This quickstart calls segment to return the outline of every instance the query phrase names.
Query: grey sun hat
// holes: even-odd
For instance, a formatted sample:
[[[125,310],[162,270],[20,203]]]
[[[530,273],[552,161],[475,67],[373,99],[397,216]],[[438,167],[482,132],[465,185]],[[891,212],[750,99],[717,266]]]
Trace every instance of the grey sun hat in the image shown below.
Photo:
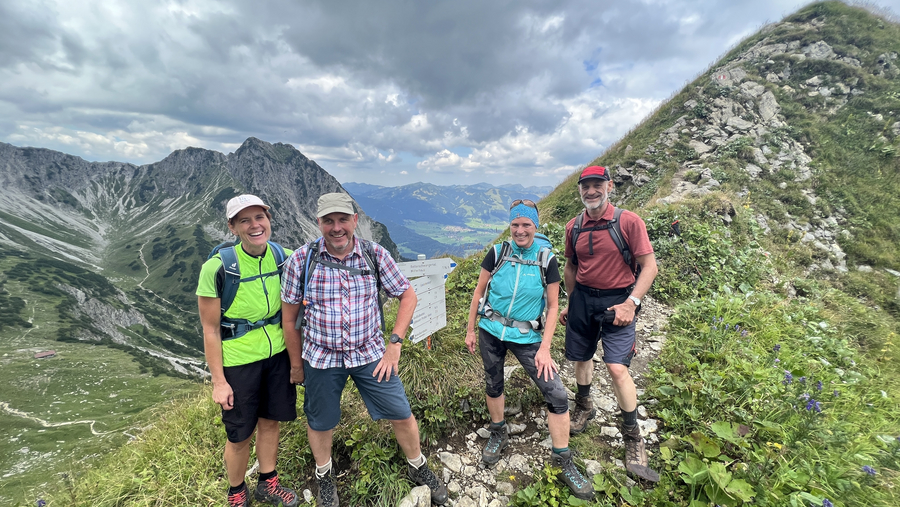
[[[317,217],[320,218],[331,213],[337,212],[349,214],[354,214],[353,201],[349,194],[341,193],[327,193],[319,197],[317,204]]]

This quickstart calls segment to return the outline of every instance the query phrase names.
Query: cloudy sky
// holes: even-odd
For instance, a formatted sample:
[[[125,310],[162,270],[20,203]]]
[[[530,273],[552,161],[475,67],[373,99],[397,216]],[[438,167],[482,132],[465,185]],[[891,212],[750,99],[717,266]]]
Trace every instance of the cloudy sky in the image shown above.
[[[143,0],[98,2],[85,0],[0,0],[0,142],[58,150],[94,161],[116,160],[140,164],[158,161],[176,149],[194,146],[230,153],[251,135],[269,142],[290,143],[343,182],[355,181],[394,186],[419,181],[441,184],[488,182],[554,185],[598,155],[740,40],[808,4],[807,0],[267,0]],[[877,0],[866,3],[900,14],[900,0]]]

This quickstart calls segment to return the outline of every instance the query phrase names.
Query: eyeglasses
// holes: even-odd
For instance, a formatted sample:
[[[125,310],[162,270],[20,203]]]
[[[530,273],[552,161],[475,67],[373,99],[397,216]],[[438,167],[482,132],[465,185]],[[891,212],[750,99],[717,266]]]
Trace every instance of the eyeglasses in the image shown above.
[[[510,209],[520,204],[523,204],[529,207],[531,207],[537,210],[538,209],[536,203],[531,200],[523,199],[516,199],[518,200],[514,200],[510,206]]]

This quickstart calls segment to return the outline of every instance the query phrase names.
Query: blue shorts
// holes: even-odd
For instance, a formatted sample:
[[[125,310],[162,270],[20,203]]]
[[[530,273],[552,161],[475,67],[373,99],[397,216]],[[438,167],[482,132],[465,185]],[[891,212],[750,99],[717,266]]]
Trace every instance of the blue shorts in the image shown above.
[[[576,284],[575,290],[571,292],[566,328],[565,356],[568,360],[581,362],[591,360],[597,350],[598,345],[602,340],[603,356],[603,363],[629,365],[635,353],[635,324],[637,316],[628,326],[615,326],[604,314],[608,308],[625,301],[630,293],[630,289],[599,290]]]
[[[348,377],[352,378],[363,400],[372,419],[405,420],[412,415],[410,406],[401,379],[393,372],[387,381],[378,382],[373,373],[380,360],[354,368],[339,367],[322,369],[315,369],[304,359],[305,389],[304,409],[309,427],[315,431],[328,431],[337,426],[341,418],[340,400]]]

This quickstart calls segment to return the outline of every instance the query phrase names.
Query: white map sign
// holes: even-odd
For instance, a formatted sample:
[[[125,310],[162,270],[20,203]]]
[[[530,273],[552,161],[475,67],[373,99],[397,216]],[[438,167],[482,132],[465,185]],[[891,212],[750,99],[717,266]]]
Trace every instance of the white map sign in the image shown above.
[[[456,267],[456,263],[448,258],[432,259],[398,263],[401,272],[409,278],[418,298],[418,303],[412,319],[410,340],[415,343],[420,341],[446,326],[445,281],[448,273]]]

